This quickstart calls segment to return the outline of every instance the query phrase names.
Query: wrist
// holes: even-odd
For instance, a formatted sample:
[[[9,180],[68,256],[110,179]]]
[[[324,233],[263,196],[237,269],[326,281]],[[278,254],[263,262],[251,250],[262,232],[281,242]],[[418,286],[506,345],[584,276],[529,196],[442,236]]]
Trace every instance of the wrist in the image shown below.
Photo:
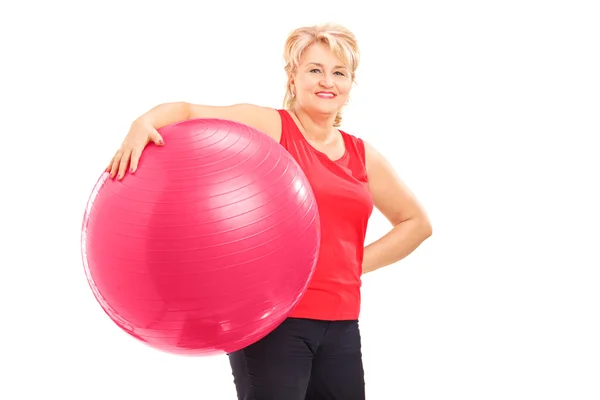
[[[150,119],[147,115],[142,115],[133,121],[131,125],[131,128],[149,127],[153,127],[153,125]]]

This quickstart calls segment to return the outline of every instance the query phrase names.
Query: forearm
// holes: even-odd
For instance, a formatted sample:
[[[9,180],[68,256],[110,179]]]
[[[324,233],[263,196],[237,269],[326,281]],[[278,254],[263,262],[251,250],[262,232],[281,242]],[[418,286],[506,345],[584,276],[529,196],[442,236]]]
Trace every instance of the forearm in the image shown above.
[[[190,103],[184,102],[173,102],[169,103],[164,103],[152,108],[147,112],[136,119],[134,123],[150,124],[153,128],[158,129],[177,122],[189,119],[191,106]]]
[[[373,271],[401,260],[410,254],[425,240],[431,235],[431,227],[428,221],[424,218],[420,219],[411,219],[397,225],[389,232],[378,240],[365,247],[363,259],[363,274]]]

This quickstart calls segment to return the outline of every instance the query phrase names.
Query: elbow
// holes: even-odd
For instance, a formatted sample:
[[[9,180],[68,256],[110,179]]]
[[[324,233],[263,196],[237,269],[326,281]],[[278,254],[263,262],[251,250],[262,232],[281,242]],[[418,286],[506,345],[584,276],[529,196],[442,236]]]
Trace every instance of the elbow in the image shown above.
[[[418,230],[421,237],[423,241],[427,239],[432,236],[433,230],[431,222],[427,216],[426,215],[422,215],[418,220]]]
[[[414,216],[404,221],[394,224],[395,227],[399,227],[402,226],[410,232],[409,235],[413,238],[419,243],[421,243],[427,239],[432,235],[432,225],[428,217],[422,214],[423,215]]]
[[[428,224],[424,234],[424,240],[425,240],[430,237],[431,237],[433,232],[432,233],[432,228],[431,224]]]
[[[192,119],[194,117],[193,113],[194,109],[194,105],[192,103],[186,102],[181,102],[177,103],[180,108],[183,119],[186,120]]]
[[[413,237],[421,242],[432,236],[433,231],[431,222],[427,215],[423,211],[412,216],[407,219],[398,221],[396,222],[392,222],[392,226],[396,227],[401,226],[405,227],[409,230],[412,237]]]
[[[432,226],[431,222],[427,216],[424,216],[424,227],[427,233],[427,235],[428,237],[432,235]]]

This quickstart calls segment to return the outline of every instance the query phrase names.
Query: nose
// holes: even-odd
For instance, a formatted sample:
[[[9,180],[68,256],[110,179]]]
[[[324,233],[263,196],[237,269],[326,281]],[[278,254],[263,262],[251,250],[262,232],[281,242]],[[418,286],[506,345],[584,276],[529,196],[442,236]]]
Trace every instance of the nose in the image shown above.
[[[333,84],[331,76],[328,75],[327,77],[321,80],[320,85],[326,88],[330,88],[334,85]]]

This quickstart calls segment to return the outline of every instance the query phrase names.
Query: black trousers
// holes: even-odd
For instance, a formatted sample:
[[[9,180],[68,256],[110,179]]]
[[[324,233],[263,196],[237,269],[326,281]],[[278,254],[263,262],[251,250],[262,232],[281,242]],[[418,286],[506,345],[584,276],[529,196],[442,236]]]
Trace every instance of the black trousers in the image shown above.
[[[288,318],[275,330],[259,341],[239,351],[229,354],[238,400],[365,400],[365,388],[360,335],[358,321],[325,321],[306,319]]]

